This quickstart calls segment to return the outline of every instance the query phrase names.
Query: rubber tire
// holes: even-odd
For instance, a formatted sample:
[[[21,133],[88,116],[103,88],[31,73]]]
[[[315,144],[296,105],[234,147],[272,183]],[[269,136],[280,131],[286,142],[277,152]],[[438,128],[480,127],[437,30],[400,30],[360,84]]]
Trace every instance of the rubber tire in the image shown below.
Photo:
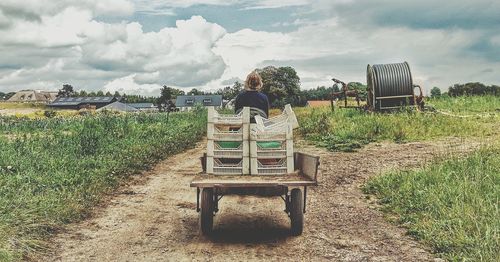
[[[296,189],[292,189],[291,193],[290,208],[291,230],[291,234],[295,236],[301,235],[303,231],[303,223],[304,219],[303,208],[303,200],[302,193],[300,189],[294,188]]]
[[[209,235],[212,233],[213,227],[214,210],[213,203],[213,189],[211,188],[203,188],[201,194],[201,209],[199,213],[199,218],[200,230],[203,235]]]

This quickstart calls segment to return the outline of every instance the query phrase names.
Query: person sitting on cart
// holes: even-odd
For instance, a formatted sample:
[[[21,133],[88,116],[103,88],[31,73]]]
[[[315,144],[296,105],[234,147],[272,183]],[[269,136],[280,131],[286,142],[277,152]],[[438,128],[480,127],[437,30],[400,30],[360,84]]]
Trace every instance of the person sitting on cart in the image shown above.
[[[269,104],[268,97],[264,94],[260,92],[263,85],[261,76],[256,71],[252,71],[247,77],[245,82],[244,89],[235,99],[235,112],[238,113],[242,111],[244,107],[250,107],[251,123],[255,123],[255,116],[259,115],[265,118],[268,118],[269,112]]]

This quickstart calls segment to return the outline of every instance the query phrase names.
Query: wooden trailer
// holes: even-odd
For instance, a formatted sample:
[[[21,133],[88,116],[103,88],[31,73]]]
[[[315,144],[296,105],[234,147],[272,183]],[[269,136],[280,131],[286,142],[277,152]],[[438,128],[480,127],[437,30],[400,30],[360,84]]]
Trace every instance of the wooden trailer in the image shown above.
[[[283,200],[285,204],[285,212],[289,215],[291,222],[291,231],[292,235],[300,235],[303,230],[303,221],[306,210],[307,187],[312,186],[318,186],[317,178],[319,163],[319,157],[297,152],[294,152],[294,164],[296,171],[292,174],[268,176],[258,175],[242,175],[238,176],[232,175],[208,175],[205,173],[206,165],[206,155],[201,158],[203,170],[205,172],[196,176],[189,186],[197,188],[197,212],[199,212],[199,222],[201,233],[208,236],[212,231],[213,227],[213,218],[218,211],[218,204],[223,196],[234,194],[241,195],[257,195],[273,197],[280,196]]]

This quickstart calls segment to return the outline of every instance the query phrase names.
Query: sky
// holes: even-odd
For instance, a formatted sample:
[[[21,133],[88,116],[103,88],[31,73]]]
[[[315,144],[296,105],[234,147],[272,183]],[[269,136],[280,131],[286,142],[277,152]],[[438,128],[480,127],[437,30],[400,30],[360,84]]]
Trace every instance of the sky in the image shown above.
[[[415,83],[423,86],[427,91],[436,85],[443,90],[456,83],[481,82],[488,84],[500,84],[500,1],[472,0],[437,1],[425,0],[416,1],[384,0],[175,0],[169,1],[151,0],[0,0],[0,91],[5,92],[24,89],[59,90],[65,82],[72,85],[78,90],[98,90],[145,95],[158,95],[162,85],[184,89],[215,90],[244,79],[252,70],[270,65],[277,66],[292,66],[299,74],[302,89],[333,85],[332,77],[348,81],[366,82],[366,66],[370,64],[393,63],[407,61],[410,65]]]

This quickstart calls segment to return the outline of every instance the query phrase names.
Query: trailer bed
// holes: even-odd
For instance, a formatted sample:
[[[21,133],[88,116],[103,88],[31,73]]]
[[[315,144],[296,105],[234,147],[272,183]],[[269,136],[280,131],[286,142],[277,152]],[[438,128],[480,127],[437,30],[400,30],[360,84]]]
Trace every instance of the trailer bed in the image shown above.
[[[317,182],[306,176],[296,173],[294,174],[276,176],[256,176],[252,175],[242,176],[230,176],[210,175],[202,174],[196,176],[189,186],[193,187],[203,188],[212,187],[228,188],[231,187],[264,187],[285,186],[289,187],[306,186],[316,186]]]
[[[288,187],[317,186],[317,175],[319,163],[319,157],[310,155],[303,153],[296,152],[294,155],[294,164],[297,170],[296,172],[285,175],[211,175],[203,173],[196,175],[190,184],[191,187],[202,188],[211,188],[216,187],[223,188],[268,187],[283,186]],[[201,158],[202,162],[204,161],[204,157]]]

